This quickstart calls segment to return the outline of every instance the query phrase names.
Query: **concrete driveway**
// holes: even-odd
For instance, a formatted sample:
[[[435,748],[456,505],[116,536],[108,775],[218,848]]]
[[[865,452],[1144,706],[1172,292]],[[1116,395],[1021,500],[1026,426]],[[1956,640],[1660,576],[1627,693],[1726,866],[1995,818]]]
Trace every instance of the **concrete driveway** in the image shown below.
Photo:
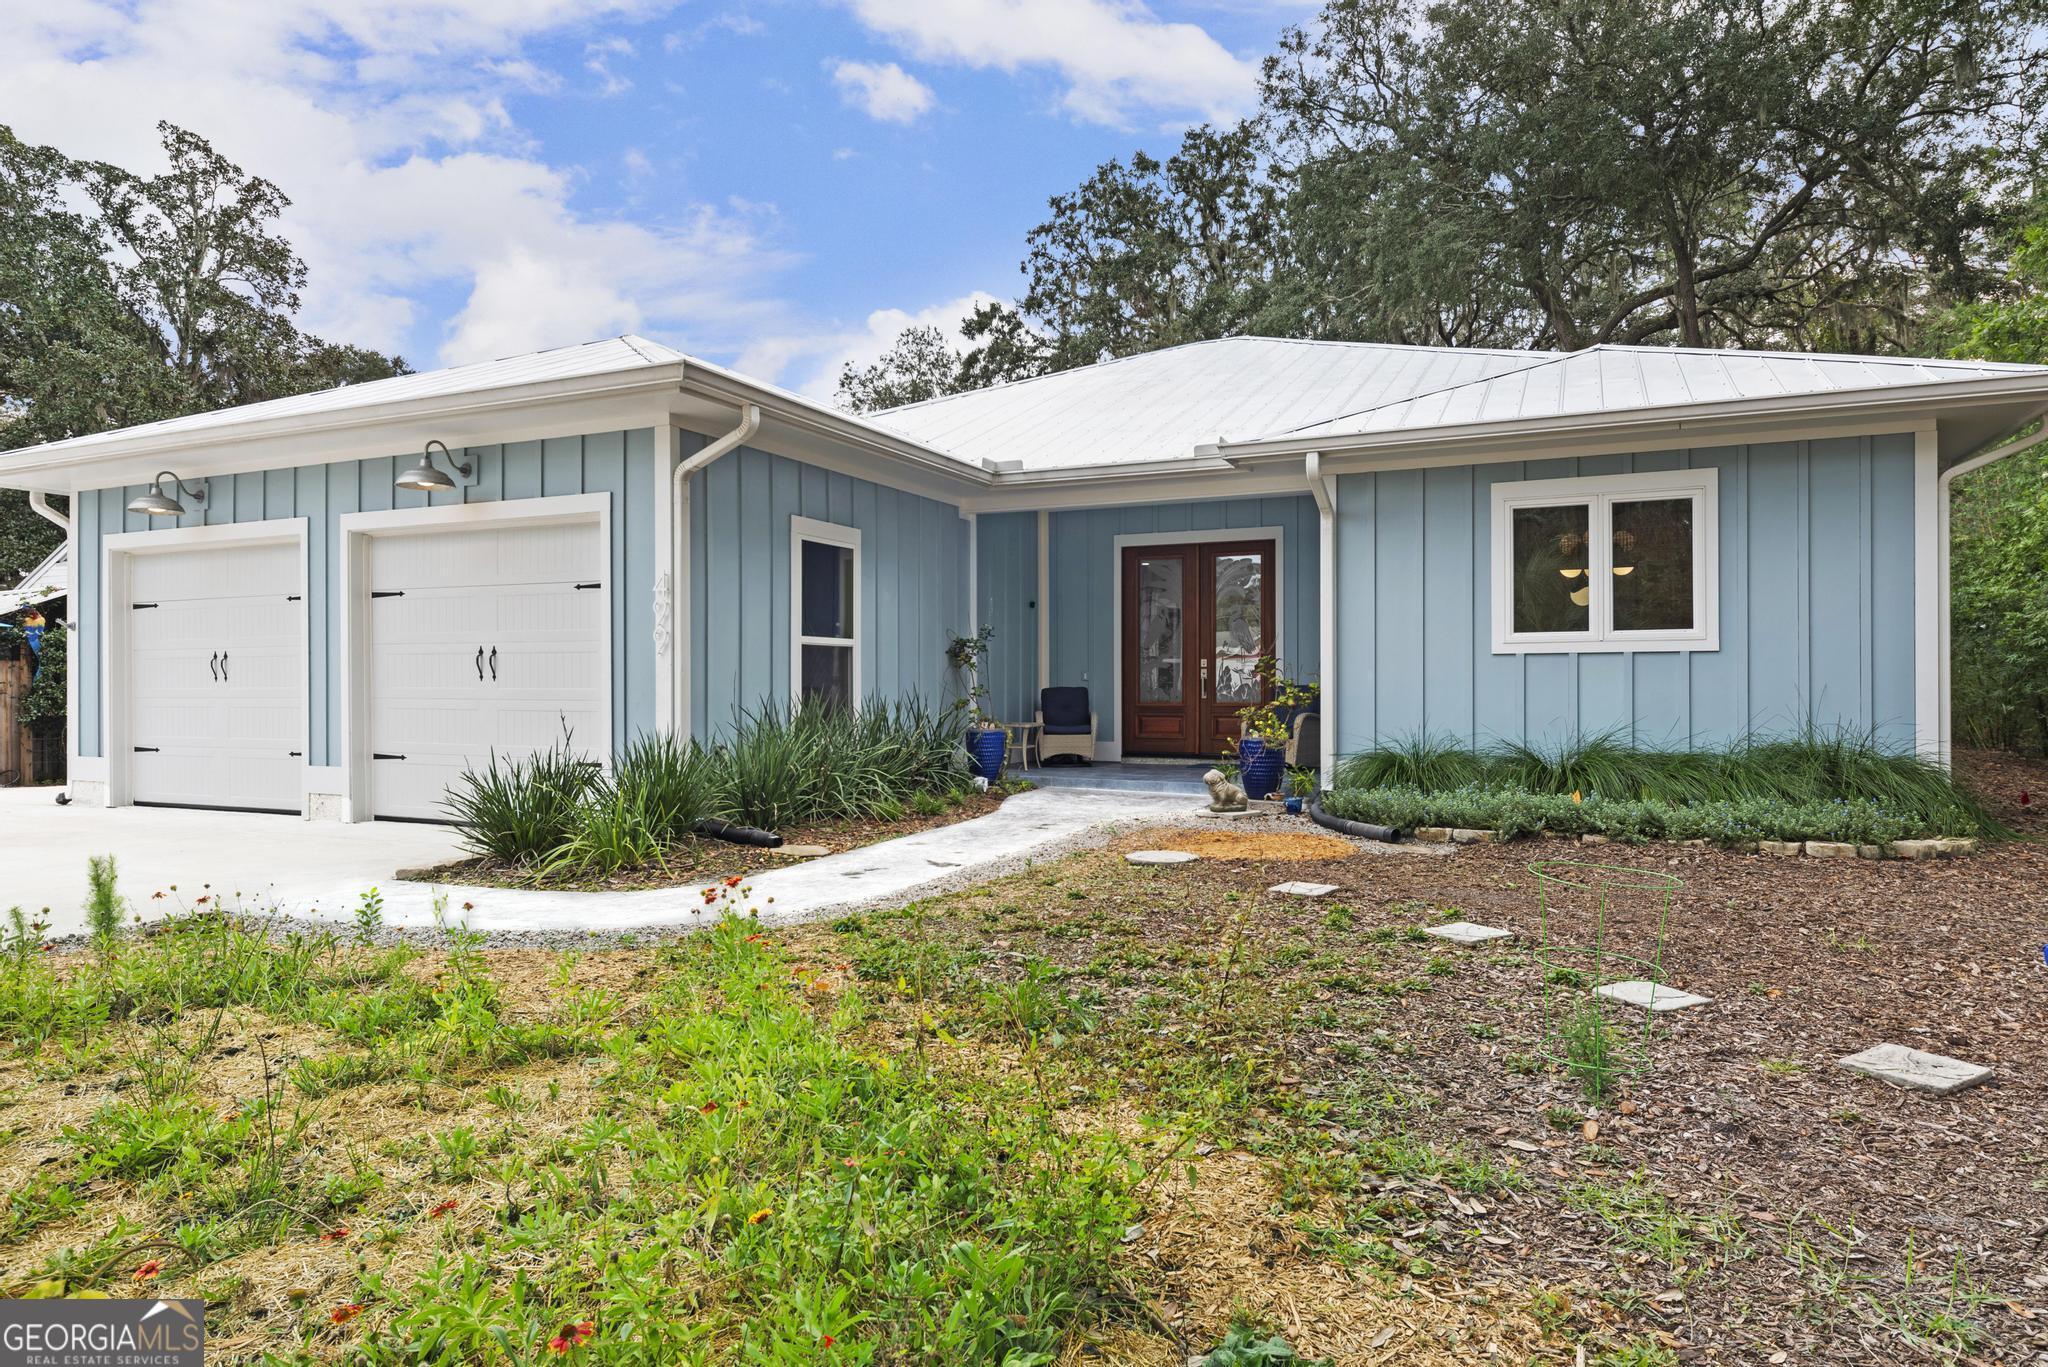
[[[120,887],[138,913],[151,920],[172,904],[153,900],[152,893],[175,886],[188,904],[208,883],[217,894],[240,894],[246,907],[274,903],[282,910],[305,915],[314,908],[346,916],[333,900],[370,885],[389,885],[397,868],[441,863],[458,855],[457,835],[449,828],[414,824],[309,822],[290,816],[136,807],[106,809],[56,805],[52,788],[0,788],[0,912],[15,904],[32,913],[48,907],[52,936],[82,930],[88,856],[111,853],[117,860]]]
[[[52,789],[3,789],[0,800],[0,912],[15,904],[32,913],[47,906],[53,937],[82,930],[88,856],[111,853],[118,859],[121,890],[146,920],[176,909],[178,902],[151,896],[174,885],[185,904],[205,889],[239,901],[244,909],[346,922],[361,892],[376,886],[384,897],[384,921],[393,928],[431,928],[437,894],[471,927],[498,937],[563,942],[591,933],[681,929],[706,923],[705,902],[698,887],[592,893],[430,886],[395,881],[396,869],[440,864],[460,854],[456,835],[450,828],[407,823],[327,823],[282,816],[153,808],[58,807]],[[920,894],[986,880],[1077,846],[1096,843],[1116,828],[1192,816],[1202,805],[1191,797],[1044,788],[1014,796],[989,815],[754,875],[749,906],[770,922],[796,921],[858,908],[900,904]]]

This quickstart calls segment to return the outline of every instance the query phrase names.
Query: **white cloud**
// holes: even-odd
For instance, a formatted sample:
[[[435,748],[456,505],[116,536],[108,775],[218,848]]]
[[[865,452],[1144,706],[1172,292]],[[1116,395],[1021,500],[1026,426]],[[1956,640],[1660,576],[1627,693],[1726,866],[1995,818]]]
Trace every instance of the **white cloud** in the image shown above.
[[[882,357],[905,329],[914,326],[937,326],[956,350],[965,350],[968,345],[959,325],[979,306],[996,301],[996,296],[979,290],[914,311],[897,308],[878,309],[868,314],[861,324],[843,328],[766,336],[756,341],[741,355],[736,367],[746,372],[770,374],[793,371],[789,387],[812,398],[830,402],[843,365],[867,366]]]
[[[920,60],[1013,72],[1049,68],[1065,85],[1060,104],[1077,118],[1117,126],[1127,124],[1138,111],[1227,121],[1248,111],[1256,101],[1257,62],[1233,55],[1197,24],[1162,21],[1138,0],[918,0],[845,0],[863,24]]]
[[[573,201],[582,173],[543,162],[506,111],[510,95],[551,89],[555,80],[522,52],[529,37],[659,7],[658,0],[326,0],[86,0],[19,13],[0,52],[8,120],[22,137],[145,172],[163,164],[153,124],[162,116],[199,132],[248,170],[273,178],[295,199],[281,226],[310,267],[302,324],[326,337],[406,352],[415,364],[458,363],[643,328],[709,354],[733,355],[758,336],[792,332],[800,312],[774,296],[775,278],[791,264],[771,205],[681,205],[652,220],[633,221],[581,212]],[[418,355],[419,325],[445,312],[446,329]],[[595,44],[592,59],[626,55],[614,45]]]
[[[632,80],[615,72],[610,64],[613,58],[634,56],[634,48],[628,40],[614,37],[585,45],[585,68],[599,78],[598,94],[608,97],[624,94],[632,89]]]
[[[933,107],[936,99],[931,89],[894,62],[882,64],[835,59],[827,64],[844,101],[880,121],[907,124],[914,122]]]

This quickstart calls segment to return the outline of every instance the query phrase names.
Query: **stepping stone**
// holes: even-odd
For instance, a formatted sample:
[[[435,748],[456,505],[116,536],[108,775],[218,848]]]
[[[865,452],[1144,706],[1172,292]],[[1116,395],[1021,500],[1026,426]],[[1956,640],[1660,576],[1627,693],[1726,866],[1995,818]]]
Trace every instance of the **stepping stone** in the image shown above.
[[[1194,861],[1197,856],[1187,852],[1168,850],[1139,850],[1130,852],[1126,856],[1127,862],[1136,865],[1176,865]]]
[[[1268,889],[1269,893],[1306,898],[1320,898],[1337,890],[1336,885],[1295,881],[1275,885]]]
[[[1465,921],[1456,921],[1424,928],[1426,934],[1468,946],[1475,945],[1498,939],[1512,938],[1513,932],[1508,930]]]
[[[1992,1077],[1992,1068],[1891,1043],[1884,1043],[1840,1059],[1839,1066],[1852,1072],[1938,1095],[1949,1095]]]
[[[1673,1011],[1708,1003],[1713,999],[1703,996],[1687,993],[1675,988],[1641,980],[1631,980],[1600,985],[1594,989],[1594,995],[1657,1012]]]

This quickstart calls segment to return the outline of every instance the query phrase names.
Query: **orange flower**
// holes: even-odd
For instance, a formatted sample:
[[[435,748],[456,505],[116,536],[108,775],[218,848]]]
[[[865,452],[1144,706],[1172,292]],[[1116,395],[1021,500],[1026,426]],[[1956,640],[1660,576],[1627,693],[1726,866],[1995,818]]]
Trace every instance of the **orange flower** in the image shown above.
[[[825,1348],[830,1348],[834,1346],[836,1342],[834,1336],[828,1333],[821,1336],[819,1343],[820,1347]]]
[[[337,1242],[345,1240],[350,1236],[351,1230],[345,1226],[338,1226],[331,1230],[324,1231],[319,1235],[321,1242]]]
[[[428,1218],[438,1218],[447,1214],[456,1209],[458,1202],[454,1199],[448,1199],[439,1203],[430,1210]]]
[[[727,877],[724,881],[724,886],[728,888],[738,887],[742,883],[743,878],[740,874]]]
[[[862,1160],[856,1157],[843,1157],[840,1161],[843,1166],[849,1169],[856,1169],[861,1166]]]
[[[359,1303],[346,1303],[337,1306],[332,1309],[329,1317],[332,1323],[339,1325],[346,1323],[361,1313],[363,1306]]]
[[[710,1115],[718,1112],[720,1108],[718,1103],[714,1101],[708,1101],[700,1107],[700,1113],[706,1115]]]
[[[584,1344],[595,1332],[595,1321],[586,1320],[570,1325],[565,1325],[549,1342],[550,1350],[557,1353],[566,1353]]]
[[[162,1268],[162,1259],[151,1259],[144,1262],[136,1268],[133,1275],[136,1280],[142,1281],[153,1280],[160,1275]]]
[[[1582,792],[1575,789],[1571,796],[1574,804],[1582,804],[1583,800]]]
[[[762,1224],[771,1217],[772,1211],[768,1208],[763,1208],[749,1215],[747,1222],[750,1226]]]

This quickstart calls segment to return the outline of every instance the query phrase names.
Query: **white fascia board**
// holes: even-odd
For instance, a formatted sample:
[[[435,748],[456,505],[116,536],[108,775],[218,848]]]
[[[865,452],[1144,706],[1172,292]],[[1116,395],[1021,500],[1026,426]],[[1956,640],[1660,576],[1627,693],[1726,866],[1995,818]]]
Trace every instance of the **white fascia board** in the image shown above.
[[[1952,417],[1970,408],[2048,401],[2048,371],[1940,383],[1712,404],[1673,405],[1618,413],[1593,413],[1342,435],[1306,434],[1207,445],[1196,450],[1242,468],[1273,462],[1298,462],[1311,450],[1322,452],[1325,468],[1333,473],[1354,473],[1409,464],[1468,464],[1685,446],[1917,430],[1936,417]],[[1459,448],[1455,455],[1438,454],[1451,445]]]
[[[167,464],[188,478],[407,453],[434,437],[455,448],[661,424],[664,396],[679,384],[680,364],[415,399],[339,411],[313,412],[164,433],[115,433],[84,446],[57,443],[0,456],[0,486],[64,493],[144,482]]]

